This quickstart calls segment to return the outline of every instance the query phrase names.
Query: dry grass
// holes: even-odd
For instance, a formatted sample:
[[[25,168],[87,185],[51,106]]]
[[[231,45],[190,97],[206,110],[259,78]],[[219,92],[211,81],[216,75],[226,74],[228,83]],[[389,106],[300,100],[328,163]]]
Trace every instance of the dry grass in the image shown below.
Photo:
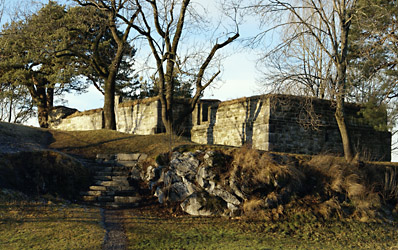
[[[396,167],[362,162],[354,162],[348,163],[340,158],[328,156],[315,156],[312,160],[307,163],[307,168],[311,169],[311,173],[315,175],[317,179],[318,192],[324,197],[329,197],[330,199],[324,201],[319,207],[319,211],[326,219],[336,214],[340,217],[349,216],[355,217],[363,221],[380,216],[383,210],[387,207],[394,209],[397,205],[398,200],[396,182],[397,178]]]
[[[71,154],[80,155],[85,157],[92,158],[99,153],[107,153],[111,154],[116,153],[128,153],[137,152],[146,153],[154,158],[159,154],[162,153],[171,151],[174,147],[184,144],[191,144],[191,142],[184,138],[175,136],[171,137],[164,134],[150,135],[133,135],[110,130],[77,131],[64,131],[52,130],[53,141],[49,146],[50,148],[60,150],[66,153]]]
[[[246,196],[242,209],[244,215],[249,218],[259,218],[270,220],[286,219],[298,212],[307,211],[323,219],[340,218],[353,218],[363,221],[384,219],[393,220],[394,216],[398,217],[398,206],[397,167],[392,164],[375,164],[356,161],[348,163],[342,158],[322,155],[313,157],[309,160],[302,157],[281,155],[259,151],[247,148],[234,150],[232,166],[228,176],[240,189]]]
[[[233,164],[234,168],[231,175],[234,175],[238,182],[247,188],[255,189],[256,185],[260,189],[269,187],[272,190],[278,188],[282,188],[287,187],[293,189],[300,189],[304,176],[302,172],[297,169],[294,165],[279,163],[275,160],[271,154],[265,152],[261,153],[257,150],[256,150],[243,147],[235,152]]]

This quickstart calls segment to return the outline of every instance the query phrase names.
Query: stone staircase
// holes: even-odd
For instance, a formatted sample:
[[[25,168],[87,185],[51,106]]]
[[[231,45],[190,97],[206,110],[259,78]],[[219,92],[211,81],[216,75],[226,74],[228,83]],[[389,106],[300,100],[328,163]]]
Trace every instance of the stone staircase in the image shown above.
[[[121,208],[138,206],[142,198],[139,187],[140,177],[140,170],[138,166],[138,162],[146,159],[146,155],[137,153],[138,154],[118,154],[114,155],[102,154],[97,155],[96,164],[92,164],[91,168],[94,172],[94,183],[90,186],[88,191],[81,193],[83,202],[87,204],[109,208]]]

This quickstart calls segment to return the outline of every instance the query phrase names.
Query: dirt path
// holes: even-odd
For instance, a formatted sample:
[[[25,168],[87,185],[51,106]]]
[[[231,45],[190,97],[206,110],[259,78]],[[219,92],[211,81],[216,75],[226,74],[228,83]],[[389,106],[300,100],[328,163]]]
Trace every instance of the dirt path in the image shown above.
[[[105,234],[103,246],[102,250],[123,250],[127,249],[127,239],[124,228],[123,224],[124,212],[123,210],[113,210],[101,209],[101,213],[104,226],[106,230],[106,234]]]

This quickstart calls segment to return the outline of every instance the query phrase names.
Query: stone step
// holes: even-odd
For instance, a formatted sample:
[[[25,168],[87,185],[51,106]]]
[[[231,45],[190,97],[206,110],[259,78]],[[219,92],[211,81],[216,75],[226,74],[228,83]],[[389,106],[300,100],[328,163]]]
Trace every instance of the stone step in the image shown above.
[[[139,193],[135,190],[121,190],[117,191],[113,191],[115,196],[135,196]]]
[[[90,186],[89,189],[91,191],[105,191],[108,189],[104,186]]]
[[[135,203],[139,202],[142,198],[139,196],[114,196],[114,201],[117,203],[122,203],[120,204],[127,203]]]
[[[112,209],[125,208],[129,208],[136,207],[140,205],[139,202],[131,203],[127,203],[109,202],[92,202],[94,203],[89,203],[95,206],[106,207],[104,208]]]
[[[96,196],[84,195],[83,197],[82,195],[82,200],[85,202],[95,202],[99,200],[97,200],[98,196]]]
[[[107,191],[135,191],[135,188],[131,186],[107,186],[106,189],[107,187]]]
[[[126,171],[128,170],[124,171],[113,171],[112,174],[114,176],[128,176],[130,173],[130,171]]]
[[[98,167],[94,167],[93,170],[96,172],[110,172],[114,169],[113,168],[112,166],[96,166]]]
[[[98,171],[100,172],[96,172],[95,176],[97,177],[106,176],[128,176],[130,173],[130,171]]]
[[[140,172],[138,168],[136,168],[137,164],[138,155],[133,155],[128,154],[124,155],[120,155],[119,160],[125,160],[120,163],[113,161],[112,156],[104,156],[104,160],[107,161],[96,165],[92,165],[91,170],[94,170],[94,184],[90,186],[88,191],[81,193],[82,201],[88,204],[111,208],[130,207],[138,206],[139,201],[142,199],[134,186],[130,186],[129,180],[134,174],[139,176]]]
[[[127,176],[112,176],[112,181],[120,181],[122,182],[127,181],[128,183],[128,179],[129,177]]]
[[[123,191],[117,190],[105,190],[107,191],[102,191],[101,196],[132,196],[137,195],[138,192],[134,190],[121,190]]]
[[[92,196],[101,196],[102,195],[102,191],[101,191],[95,190],[97,191],[87,191],[85,195]]]
[[[99,196],[97,200],[100,202],[111,202],[115,201],[115,196],[111,196],[101,195],[103,196]]]
[[[112,187],[127,186],[125,187],[130,186],[129,182],[127,180],[123,181],[97,181],[96,180],[95,185],[102,186]]]
[[[138,164],[138,162],[136,161],[120,161],[117,163],[121,166],[119,167],[131,167],[129,168],[133,167],[136,167]]]
[[[92,177],[94,178],[94,180],[104,181],[108,181],[112,180],[112,176],[110,175],[105,175],[101,176],[96,176]]]

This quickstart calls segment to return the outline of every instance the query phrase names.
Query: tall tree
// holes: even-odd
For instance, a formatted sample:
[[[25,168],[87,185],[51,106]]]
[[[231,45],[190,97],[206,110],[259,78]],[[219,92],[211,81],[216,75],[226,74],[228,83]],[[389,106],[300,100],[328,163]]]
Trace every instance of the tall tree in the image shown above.
[[[384,130],[389,129],[394,135],[398,132],[395,127],[398,110],[397,108],[398,86],[398,35],[396,31],[398,28],[398,2],[391,0],[358,0],[359,10],[354,17],[352,23],[352,31],[349,38],[351,41],[350,50],[349,79],[351,83],[352,91],[352,99],[358,102],[365,103],[365,107],[361,112],[368,122],[373,125],[378,129]],[[385,110],[387,110],[388,125],[385,124],[386,116]],[[396,141],[392,143],[396,146],[398,142]]]
[[[127,48],[129,47],[128,40],[132,25],[137,16],[137,12],[133,12],[127,20],[127,24],[121,26],[118,21],[118,18],[125,12],[129,13],[130,7],[131,5],[126,1],[120,1],[112,0],[108,1],[98,0],[73,0],[82,6],[87,7],[94,7],[101,11],[106,17],[106,24],[109,29],[116,44],[115,48],[115,52],[110,64],[104,67],[104,65],[97,65],[95,57],[98,57],[98,53],[94,53],[92,63],[96,70],[104,80],[104,107],[105,129],[116,129],[115,108],[115,102],[116,80],[122,60]],[[93,45],[94,46],[98,46],[99,41]]]
[[[5,4],[5,0],[0,0],[0,23],[1,23],[4,12]]]
[[[217,28],[205,28],[207,34],[202,34],[210,40],[209,33],[218,34],[217,38],[209,48],[207,52],[202,50],[194,55],[184,57],[179,49],[183,46],[184,31],[190,30],[193,31],[198,24],[204,20],[204,17],[199,14],[198,8],[201,7],[188,0],[175,0],[161,1],[153,0],[149,1],[133,0],[132,3],[137,10],[135,13],[138,17],[132,21],[120,16],[119,18],[129,25],[142,36],[145,37],[155,63],[158,94],[161,104],[162,110],[161,114],[166,133],[171,134],[175,132],[173,126],[173,112],[174,100],[176,89],[174,74],[177,68],[181,74],[187,73],[191,77],[195,89],[192,97],[189,102],[188,113],[192,112],[196,104],[203,92],[220,74],[221,70],[210,71],[209,66],[216,57],[218,51],[234,41],[239,37],[238,28],[235,15],[226,17],[223,21],[230,19],[233,24],[232,31],[227,28],[227,24],[217,26],[226,28],[223,32],[217,33]],[[195,58],[197,67],[193,67],[191,71],[183,70],[184,66],[188,58]],[[191,34],[199,31],[197,30]]]
[[[343,145],[344,153],[346,160],[352,160],[353,154],[349,134],[345,119],[344,106],[345,100],[349,92],[347,84],[347,75],[349,40],[349,36],[353,16],[358,10],[358,4],[357,0],[337,0],[329,1],[319,0],[287,1],[271,0],[267,1],[263,0],[256,1],[255,8],[260,14],[264,15],[280,13],[279,17],[285,18],[273,27],[291,26],[289,38],[280,43],[276,51],[286,47],[297,39],[307,36],[312,39],[333,64],[333,68],[331,71],[330,86],[333,91],[332,96],[336,106],[335,117],[340,133]]]
[[[10,83],[16,86],[21,85],[25,86],[29,92],[34,103],[37,108],[39,124],[42,127],[48,127],[48,118],[49,110],[53,107],[54,95],[59,94],[65,89],[65,83],[70,88],[77,82],[71,81],[73,75],[73,71],[64,60],[56,57],[58,41],[58,33],[61,27],[63,27],[62,18],[64,12],[63,8],[51,1],[37,13],[23,20],[6,24],[0,37],[0,55],[1,59],[0,66],[0,71],[4,73],[0,77],[0,82],[6,83]],[[73,88],[79,88],[79,86],[74,85]]]
[[[119,46],[114,37],[113,33],[108,24],[108,16],[103,12],[92,6],[83,7],[77,6],[68,9],[65,19],[65,24],[67,28],[64,40],[69,42],[63,43],[63,49],[56,55],[59,57],[65,56],[70,58],[70,61],[77,65],[80,74],[88,78],[100,92],[106,96],[106,88],[112,66],[117,58]],[[135,97],[134,91],[138,88],[137,74],[133,68],[136,49],[126,42],[123,46],[122,56],[116,74],[114,82],[114,91],[113,95],[116,94],[128,97]],[[117,31],[117,36],[122,36],[121,32]]]
[[[369,1],[359,0],[358,3],[361,11],[353,18],[352,27],[353,32],[351,32],[350,38],[352,42],[350,48],[350,53],[351,78],[355,92],[357,100],[365,102],[369,99],[374,98],[381,100],[389,100],[398,97],[398,35],[396,31],[398,28],[398,2],[389,0],[373,0]]]
[[[66,11],[65,6],[58,5],[55,1],[51,1],[37,13],[18,22],[14,22],[4,27],[0,41],[2,45],[0,68],[4,72],[0,79],[4,82],[10,82],[16,85],[24,85],[29,91],[33,101],[37,107],[40,127],[48,127],[48,114],[53,105],[54,95],[60,94],[65,91],[81,90],[89,85],[76,76],[85,76],[101,90],[104,84],[106,96],[106,81],[109,77],[109,68],[113,67],[114,60],[118,47],[116,42],[113,38],[112,31],[106,23],[108,16],[102,14],[94,8],[72,7]],[[133,49],[126,45],[119,63],[121,70],[115,76],[115,89],[122,93],[124,87],[130,87],[131,80],[136,77],[131,69]],[[114,105],[114,101],[110,104]]]

